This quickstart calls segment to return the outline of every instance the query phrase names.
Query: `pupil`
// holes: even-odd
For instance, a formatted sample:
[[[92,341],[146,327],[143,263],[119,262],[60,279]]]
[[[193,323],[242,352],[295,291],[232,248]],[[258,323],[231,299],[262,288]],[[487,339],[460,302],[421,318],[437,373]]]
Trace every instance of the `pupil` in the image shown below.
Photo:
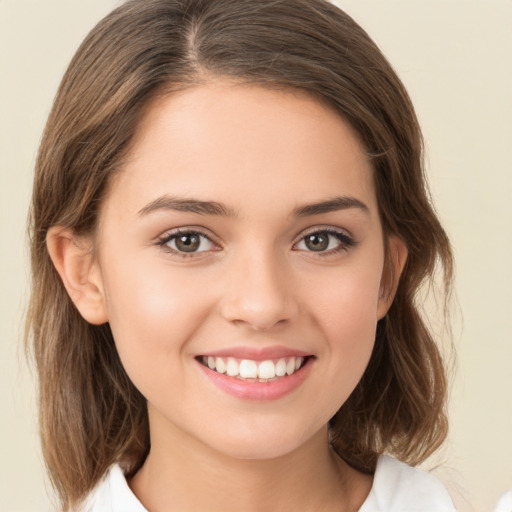
[[[199,236],[192,234],[188,234],[186,235],[182,235],[176,238],[176,246],[180,251],[187,252],[195,252],[199,247],[200,243]]]
[[[323,251],[327,249],[329,244],[329,238],[326,234],[322,234],[316,233],[318,234],[312,234],[307,236],[305,241],[306,245],[310,250],[315,251]]]

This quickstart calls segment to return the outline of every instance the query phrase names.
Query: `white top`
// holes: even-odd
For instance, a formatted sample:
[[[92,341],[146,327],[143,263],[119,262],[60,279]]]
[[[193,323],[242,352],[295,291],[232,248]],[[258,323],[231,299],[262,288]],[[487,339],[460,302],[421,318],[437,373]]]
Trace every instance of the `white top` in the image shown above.
[[[371,492],[358,512],[455,512],[455,508],[443,484],[435,477],[429,473],[402,463],[389,456],[381,456],[378,461]],[[119,466],[113,466],[105,477],[91,493],[85,502],[81,512],[148,512],[131,491]]]
[[[510,490],[504,493],[501,497],[493,510],[493,512],[512,512],[512,489],[510,489]]]

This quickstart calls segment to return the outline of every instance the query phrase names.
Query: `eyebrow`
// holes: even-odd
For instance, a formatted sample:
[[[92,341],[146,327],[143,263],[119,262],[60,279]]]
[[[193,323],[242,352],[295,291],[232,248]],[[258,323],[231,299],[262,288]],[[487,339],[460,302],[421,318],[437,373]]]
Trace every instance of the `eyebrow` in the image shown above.
[[[296,217],[303,217],[317,215],[337,211],[355,208],[359,209],[368,214],[370,211],[368,206],[358,199],[350,196],[341,196],[326,200],[301,206],[294,209],[293,214]]]
[[[232,209],[221,203],[214,201],[207,201],[190,198],[180,198],[167,195],[163,195],[145,206],[137,213],[141,216],[145,216],[155,211],[164,210],[171,210],[202,215],[209,215],[229,217],[236,217],[237,213]],[[305,217],[343,210],[355,208],[359,209],[368,214],[370,209],[361,201],[353,197],[347,196],[341,196],[326,200],[300,206],[293,210],[292,216],[297,217]]]
[[[194,213],[202,215],[211,215],[231,217],[236,217],[236,213],[235,211],[220,203],[213,201],[206,201],[189,198],[181,198],[164,195],[151,202],[140,210],[138,213],[140,216],[144,216],[155,211],[162,210],[173,210],[183,212]]]

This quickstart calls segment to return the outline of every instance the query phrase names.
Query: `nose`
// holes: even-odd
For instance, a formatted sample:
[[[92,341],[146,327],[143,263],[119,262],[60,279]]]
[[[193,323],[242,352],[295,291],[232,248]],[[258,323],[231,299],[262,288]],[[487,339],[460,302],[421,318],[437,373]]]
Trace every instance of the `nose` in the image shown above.
[[[242,257],[229,271],[230,275],[227,282],[228,288],[222,302],[222,315],[229,322],[249,328],[255,331],[271,331],[294,321],[298,315],[299,309],[297,298],[294,293],[292,280],[284,262],[280,264],[274,254],[260,255],[248,257]]]

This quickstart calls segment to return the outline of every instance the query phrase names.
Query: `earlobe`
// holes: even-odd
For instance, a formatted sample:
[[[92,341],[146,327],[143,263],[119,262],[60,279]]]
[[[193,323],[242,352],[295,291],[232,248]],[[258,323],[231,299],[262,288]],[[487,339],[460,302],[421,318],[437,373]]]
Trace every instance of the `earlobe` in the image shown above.
[[[92,324],[99,325],[108,322],[100,270],[91,250],[91,242],[85,237],[77,237],[72,229],[55,226],[48,230],[46,241],[50,257],[71,299],[85,320]]]
[[[408,251],[404,242],[396,236],[390,236],[388,242],[387,260],[385,266],[382,277],[381,282],[377,315],[379,320],[383,318],[387,313],[394,299],[400,278],[406,262],[407,261]]]

